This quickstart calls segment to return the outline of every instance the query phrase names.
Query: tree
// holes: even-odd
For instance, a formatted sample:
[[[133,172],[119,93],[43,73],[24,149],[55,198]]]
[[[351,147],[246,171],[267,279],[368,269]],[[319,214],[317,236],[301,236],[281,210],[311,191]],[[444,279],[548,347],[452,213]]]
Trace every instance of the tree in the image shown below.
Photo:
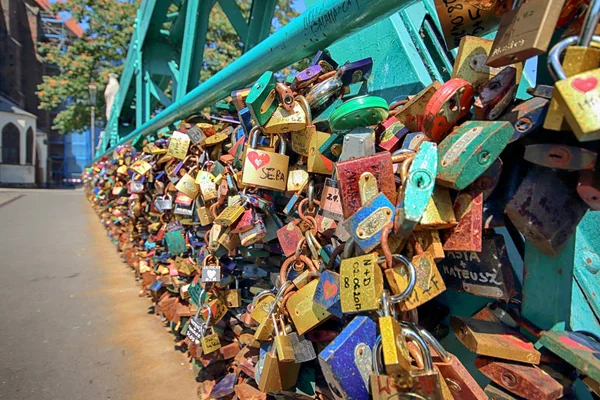
[[[55,14],[66,10],[81,26],[88,26],[83,36],[75,39],[64,48],[59,42],[42,43],[39,50],[46,63],[57,65],[59,72],[55,75],[43,77],[43,83],[39,85],[37,94],[40,100],[40,108],[50,110],[61,110],[53,122],[53,128],[62,134],[84,130],[89,127],[88,89],[86,89],[92,77],[98,86],[98,109],[104,109],[104,99],[102,94],[110,72],[121,74],[133,30],[132,21],[139,4],[137,0],[67,0],[53,3],[51,11]]]
[[[37,94],[40,99],[40,108],[51,110],[62,108],[55,119],[53,128],[63,134],[87,129],[89,125],[89,116],[87,86],[93,77],[98,87],[98,109],[104,109],[104,99],[102,95],[110,73],[116,73],[120,77],[133,29],[132,22],[139,4],[136,0],[66,0],[52,4],[52,12],[68,11],[74,19],[82,25],[88,27],[81,38],[77,38],[64,49],[57,43],[44,43],[39,50],[45,61],[57,65],[59,74],[43,77],[43,83],[39,85]],[[201,72],[201,81],[208,79],[242,54],[243,44],[217,2],[211,13],[205,48],[203,68]],[[274,15],[274,27],[283,26],[298,14],[292,6],[293,0],[279,0]],[[250,15],[251,0],[236,0],[243,14],[246,18]]]

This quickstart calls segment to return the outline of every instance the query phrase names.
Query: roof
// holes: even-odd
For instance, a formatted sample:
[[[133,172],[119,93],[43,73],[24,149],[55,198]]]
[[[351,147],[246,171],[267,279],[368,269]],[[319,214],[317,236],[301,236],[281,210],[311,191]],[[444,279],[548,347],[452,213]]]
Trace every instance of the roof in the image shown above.
[[[82,36],[84,32],[80,25],[74,20],[74,19],[70,18],[65,21],[65,25],[72,33],[78,37]],[[50,10],[51,6],[50,2],[47,0],[35,0],[36,4],[48,12]],[[56,15],[57,19],[63,20],[60,15]]]
[[[26,116],[37,119],[37,116],[28,112],[24,110],[19,107],[14,103],[7,98],[0,95],[0,112],[14,113],[15,114]]]

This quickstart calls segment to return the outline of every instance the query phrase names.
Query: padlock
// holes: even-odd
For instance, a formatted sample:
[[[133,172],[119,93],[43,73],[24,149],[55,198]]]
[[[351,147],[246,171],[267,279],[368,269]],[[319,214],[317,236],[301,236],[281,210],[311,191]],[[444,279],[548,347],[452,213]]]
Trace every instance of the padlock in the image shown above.
[[[269,351],[265,354],[262,369],[258,383],[259,390],[264,393],[277,392],[281,391],[283,389],[282,382],[282,378],[279,366],[280,365],[277,356],[275,346],[273,350]]]
[[[554,400],[563,397],[563,387],[553,378],[537,366],[513,363],[497,360],[487,357],[477,357],[475,363],[479,371],[498,385],[523,398],[532,398],[543,400]]]
[[[514,132],[512,126],[507,122],[467,121],[450,134],[438,147],[438,166],[436,183],[449,188],[460,190],[464,189],[482,174],[496,159],[503,150]]]
[[[552,49],[548,58],[549,68],[557,80],[553,92],[553,96],[564,115],[565,119],[579,141],[588,141],[600,139],[600,68],[577,74],[568,78],[563,68],[560,64],[559,57],[569,45],[574,44],[578,37],[570,37],[560,42]]]
[[[313,302],[314,295],[318,284],[318,280],[313,280],[291,295],[287,300],[284,299],[286,309],[295,327],[298,334],[302,335],[330,318],[331,314],[323,308]]]
[[[179,255],[187,251],[185,239],[184,235],[182,230],[175,230],[173,231],[169,231],[164,234],[164,239],[168,249],[170,255],[174,256]]]
[[[258,137],[259,128],[255,128],[251,134],[250,139],[250,147],[247,151],[243,169],[242,180],[242,184],[273,190],[285,191],[287,182],[287,176],[289,164],[289,158],[285,153],[285,141],[280,137],[279,153],[274,153],[256,149]]]
[[[577,225],[587,209],[587,205],[580,199],[570,181],[568,172],[553,171],[542,167],[532,168],[521,183],[518,190],[506,206],[505,212],[519,232],[532,244],[541,251],[552,256],[556,256],[562,247],[574,232]]]
[[[267,234],[267,230],[261,214],[256,214],[253,226],[248,230],[239,233],[240,242],[242,246],[248,246],[260,241],[264,239]]]
[[[280,105],[284,108],[289,112],[293,112],[295,103],[292,90],[286,85],[283,83],[278,83],[275,88],[279,101]]]
[[[380,149],[391,152],[398,150],[401,145],[404,136],[410,132],[409,128],[404,125],[395,117],[390,117],[379,125],[377,131],[378,136],[377,141],[377,145]]]
[[[295,357],[294,352],[292,345],[291,339],[288,335],[286,331],[285,326],[283,319],[283,315],[280,314],[277,319],[274,313],[271,316],[271,317],[275,333],[274,338],[273,344],[277,351],[278,360],[282,362],[291,362],[295,361]],[[276,320],[279,319],[279,324]]]
[[[464,317],[452,316],[450,320],[451,327],[459,341],[472,352],[481,355],[531,364],[539,364],[541,355],[527,339],[515,330],[506,327],[501,324]]]
[[[383,98],[375,96],[364,95],[352,99],[345,102],[335,109],[331,115],[329,121],[332,132],[351,130],[358,127],[366,127],[379,124],[389,115],[389,108],[387,102]]]
[[[369,398],[369,379],[372,369],[372,353],[376,337],[376,324],[367,316],[357,316],[347,325],[319,355],[319,362],[322,372],[334,399],[339,400],[346,399],[359,400]]]
[[[128,193],[132,194],[136,194],[143,193],[144,191],[144,177],[138,174],[134,174],[128,186]]]
[[[580,172],[579,181],[577,185],[577,192],[583,201],[593,210],[600,210],[600,183],[599,178],[600,176],[597,171],[584,170]]]
[[[338,68],[338,64],[331,56],[328,50],[319,50],[313,59],[310,64],[311,66],[315,65],[319,65],[322,69],[323,73],[325,73],[336,70]]]
[[[195,178],[191,174],[198,166],[194,166],[177,182],[176,187],[177,190],[192,199],[195,199],[199,193],[199,188],[195,181]]]
[[[474,109],[475,119],[482,120],[496,120],[515,99],[517,93],[516,76],[516,69],[513,67],[506,67],[494,77],[483,87],[479,96],[474,103]]]
[[[329,103],[331,99],[338,95],[342,89],[343,84],[338,72],[332,76],[313,86],[310,89],[306,94],[306,99],[311,107],[318,109],[323,107]],[[333,112],[342,102],[341,98],[338,103],[334,100],[333,104],[338,104],[328,112],[324,111],[325,115],[320,117],[324,120],[326,115],[330,116]],[[323,124],[327,127],[329,127],[329,121],[323,121]]]
[[[433,363],[446,383],[453,398],[461,399],[486,400],[487,397],[477,382],[456,356],[448,352],[431,333],[415,324],[410,325],[427,343],[436,353],[431,355]]]
[[[268,134],[277,134],[300,131],[306,127],[307,121],[307,117],[303,108],[298,102],[294,102],[291,112],[289,111],[281,105],[277,108],[268,121],[264,126],[264,132]]]
[[[218,259],[215,257],[205,257],[203,261],[202,272],[202,280],[201,278],[202,283],[218,283],[222,278],[222,274]],[[209,259],[213,261],[209,265]]]
[[[238,308],[242,306],[242,296],[241,291],[239,287],[239,280],[236,276],[235,281],[235,289],[227,289],[223,291],[225,302],[228,308]]]
[[[404,268],[396,268],[390,267],[385,270],[386,279],[394,295],[392,299],[399,296],[398,293],[406,293],[410,288],[410,291],[401,302],[400,306],[400,310],[405,311],[410,311],[434,298],[445,291],[446,287],[434,260],[431,254],[424,252],[418,241],[413,241],[414,254],[409,264],[406,259],[399,259],[404,263]]]
[[[431,142],[423,142],[413,159],[404,161],[401,170],[401,175],[402,183],[399,193],[394,224],[394,232],[401,238],[406,238],[415,228],[421,219],[432,196],[435,185],[435,179],[437,172],[438,154],[436,144]]]
[[[483,235],[482,252],[468,251],[445,251],[446,257],[437,264],[446,285],[450,289],[468,293],[479,296],[509,301],[516,293],[512,267],[508,256],[504,239],[502,235],[489,233]]]
[[[331,178],[326,178],[323,187],[319,210],[319,215],[329,218],[337,222],[339,222],[343,220],[341,199],[337,181]]]
[[[395,207],[387,198],[383,193],[379,193],[360,208],[349,218],[343,222],[343,225],[363,252],[370,252],[381,244],[381,234],[384,227],[387,223],[393,222],[395,215]],[[370,180],[375,182],[375,178],[371,174],[365,173],[370,175]],[[375,193],[378,191],[375,185]]]
[[[551,74],[560,74],[554,77],[556,80],[570,78],[578,74],[596,69],[600,64],[600,49],[591,47],[592,40],[595,27],[598,23],[598,9],[590,6],[585,17],[585,22],[582,26],[579,37],[570,37],[565,39],[551,49],[548,59]],[[556,131],[561,130],[568,130],[569,126],[565,120],[564,107],[559,104],[557,96],[554,92],[555,88],[553,91],[553,98],[550,104],[548,113],[543,128]],[[564,51],[565,55],[562,65],[562,72],[559,66],[559,62],[560,54]],[[597,8],[597,3],[593,3]],[[589,116],[586,111],[585,116]],[[554,67],[550,66],[555,63]]]
[[[152,165],[146,161],[142,159],[138,160],[137,160],[129,166],[129,169],[138,174],[143,176],[144,175],[152,169]],[[127,169],[127,167],[124,168]]]
[[[291,85],[291,89],[298,92],[298,89],[302,89],[307,87],[314,82],[319,76],[322,72],[321,66],[317,65],[312,65],[300,72],[295,76],[293,81]]]
[[[510,10],[513,4],[513,0],[505,0],[493,1],[491,7],[482,7],[483,2],[477,1],[455,4],[442,0],[435,0],[436,11],[441,24],[444,37],[448,49],[451,50],[457,47],[465,39],[465,35],[482,36],[488,32],[496,28],[500,21],[498,14],[500,10]]]
[[[436,400],[443,400],[441,377],[437,369],[434,368],[432,357],[429,347],[419,333],[408,327],[402,327],[402,334],[408,342],[408,340],[416,344],[421,353],[423,361],[423,369],[414,369],[410,371],[412,376],[412,386],[408,388],[400,388],[400,392],[409,393],[413,393],[421,398]]]
[[[379,317],[378,322],[379,329],[381,336],[381,341],[383,357],[383,363],[387,374],[394,379],[402,387],[412,387],[412,378],[410,374],[411,366],[411,361],[405,338],[402,334],[402,328],[397,320],[391,315],[390,311],[389,296],[387,291],[384,291],[382,298],[382,307],[384,315]]]
[[[245,101],[250,92],[251,88],[245,88],[243,89],[235,90],[231,92],[231,96],[233,105],[236,107],[237,111],[239,111],[247,106]]]
[[[526,161],[549,168],[554,168],[572,171],[577,170],[593,169],[596,164],[597,158],[597,153],[578,147],[555,144],[534,144],[525,147],[525,153],[523,157]]]
[[[433,230],[453,228],[457,223],[452,202],[450,196],[449,190],[440,186],[436,186],[418,224],[414,230],[435,229]]]
[[[243,215],[246,210],[246,208],[238,202],[235,203],[227,207],[214,219],[214,223],[226,227],[228,227],[234,224]]]
[[[202,309],[206,309],[208,313],[209,321],[212,316],[212,313],[209,307],[205,305],[200,305],[195,315],[189,319],[189,325],[186,332],[186,336],[191,342],[195,344],[199,344],[204,336],[204,332],[208,327],[208,323],[200,320],[199,316]]]
[[[502,16],[487,63],[490,67],[500,67],[512,64],[516,62],[523,62],[530,58],[543,54],[547,51],[565,0],[530,0],[526,2],[519,2],[515,8]]]
[[[423,89],[405,104],[398,109],[395,113],[395,118],[402,124],[412,132],[418,132],[422,130],[422,125],[426,107],[429,102],[438,89],[442,86],[440,82],[434,81],[433,83]]]
[[[453,206],[455,215],[457,219],[457,225],[443,232],[442,237],[444,245],[444,251],[452,250],[459,251],[471,251],[480,252],[482,248],[483,212],[483,194],[480,192],[461,192],[456,198]]]
[[[448,81],[437,90],[433,95],[427,105],[424,112],[422,128],[424,133],[434,142],[440,143],[461,120],[465,118],[473,104],[475,93],[471,84],[463,79],[455,78]]]
[[[195,182],[198,186],[200,194],[204,202],[208,202],[217,199],[217,191],[215,183],[215,176],[207,171],[201,170],[196,174]]]
[[[424,251],[429,253],[433,257],[435,262],[438,263],[443,259],[444,259],[445,255],[441,241],[438,231],[434,230],[421,230],[415,231],[413,233],[414,238],[420,243]]]
[[[345,64],[339,68],[339,74],[343,84],[346,86],[356,83],[362,80],[368,80],[370,76],[372,69],[373,65],[373,61],[371,57],[349,63]]]
[[[187,154],[190,144],[190,138],[185,134],[178,131],[174,131],[169,141],[169,147],[168,145],[167,155],[177,159],[183,160],[186,158]]]
[[[331,135],[327,133],[315,131],[310,140],[309,153],[307,162],[308,172],[327,175],[332,175],[334,168],[333,162],[322,154],[319,150],[322,145],[328,140]]]
[[[547,114],[550,101],[547,99],[539,97],[535,97],[516,105],[507,112],[498,118],[499,121],[508,121],[514,126],[514,133],[508,143],[511,143],[534,131],[543,124]]]
[[[219,335],[215,332],[213,327],[211,326],[212,333],[208,335],[204,333],[201,339],[201,344],[204,354],[209,354],[214,352],[220,349],[221,345]]]
[[[168,210],[171,210],[173,206],[172,196],[169,194],[165,194],[165,195],[157,197],[154,203],[156,207],[161,213]]]
[[[296,251],[298,243],[304,238],[303,231],[299,228],[298,223],[300,221],[293,221],[280,228],[277,232],[277,236],[283,252],[286,257],[291,257]]]
[[[392,161],[390,153],[386,152],[382,152],[377,154],[337,163],[335,167],[339,189],[341,197],[344,218],[348,218],[362,206],[360,197],[359,186],[359,178],[364,173],[370,173],[376,178],[379,191],[383,193],[392,204],[396,204],[396,190],[393,175]]]
[[[378,263],[378,257],[376,252],[365,255],[342,260],[340,268],[340,300],[343,313],[354,313],[379,309],[379,304],[383,290],[383,278],[381,268]]]
[[[343,161],[375,154],[375,131],[370,128],[355,128],[343,137],[342,149],[338,159],[338,161]]]
[[[278,100],[276,96],[276,79],[271,71],[266,71],[256,82],[251,88],[246,99],[246,103],[254,121],[260,126],[264,126],[274,113],[278,106]]]
[[[487,62],[493,43],[492,40],[471,36],[465,36],[460,39],[460,44],[453,68],[452,78],[459,78],[463,79],[471,84],[476,94],[479,94],[485,85],[505,67],[498,68],[488,67]],[[517,71],[516,78],[516,84],[519,84],[523,73],[523,63],[516,63],[509,66],[515,67]]]

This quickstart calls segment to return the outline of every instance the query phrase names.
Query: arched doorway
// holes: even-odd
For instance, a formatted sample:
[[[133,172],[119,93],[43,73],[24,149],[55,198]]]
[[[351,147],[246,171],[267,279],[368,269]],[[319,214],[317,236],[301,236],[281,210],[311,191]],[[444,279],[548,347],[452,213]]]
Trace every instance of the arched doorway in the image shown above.
[[[16,125],[12,123],[8,123],[3,127],[2,132],[2,164],[20,164],[20,132]]]

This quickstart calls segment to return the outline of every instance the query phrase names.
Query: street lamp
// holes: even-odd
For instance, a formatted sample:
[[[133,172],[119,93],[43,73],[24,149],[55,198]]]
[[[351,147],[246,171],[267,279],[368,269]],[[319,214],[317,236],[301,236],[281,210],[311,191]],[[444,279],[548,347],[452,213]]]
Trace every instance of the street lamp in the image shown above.
[[[97,87],[94,83],[93,78],[88,85],[89,104],[91,109],[91,160],[93,161],[95,157],[95,109],[97,98]]]

